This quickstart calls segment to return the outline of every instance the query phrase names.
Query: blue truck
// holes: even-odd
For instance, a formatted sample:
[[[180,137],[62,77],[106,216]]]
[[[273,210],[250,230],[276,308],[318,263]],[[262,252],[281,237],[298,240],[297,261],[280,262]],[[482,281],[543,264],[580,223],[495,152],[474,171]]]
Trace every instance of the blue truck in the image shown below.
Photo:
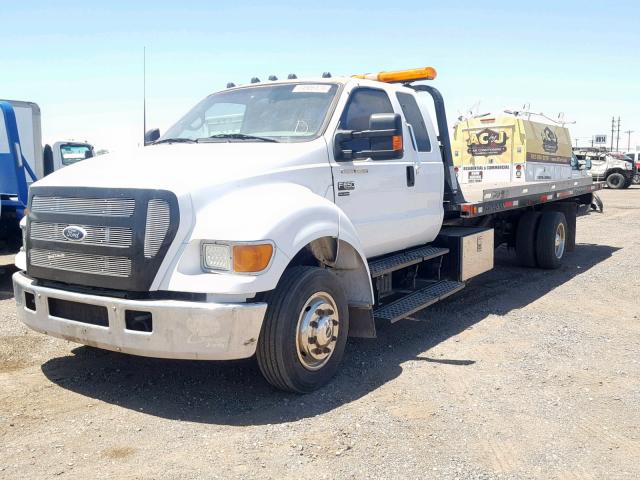
[[[27,207],[29,185],[36,180],[58,169],[94,155],[93,146],[84,142],[58,142],[52,146],[42,144],[41,119],[40,109],[36,103],[23,101],[0,100],[0,251],[7,253],[17,252],[22,242],[19,225]]]
[[[37,177],[34,167],[43,165],[43,150],[41,136],[40,110],[37,104],[30,102],[0,100],[0,235],[1,249],[8,252],[17,251],[21,243],[19,222],[24,215],[27,203],[29,186]]]

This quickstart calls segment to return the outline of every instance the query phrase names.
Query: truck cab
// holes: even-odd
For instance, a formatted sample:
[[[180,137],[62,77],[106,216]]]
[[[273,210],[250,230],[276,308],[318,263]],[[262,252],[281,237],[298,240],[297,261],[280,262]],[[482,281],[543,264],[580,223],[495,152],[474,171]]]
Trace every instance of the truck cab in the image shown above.
[[[637,150],[633,151],[625,152],[625,156],[630,159],[631,159],[635,167],[634,171],[635,171],[632,181],[632,183],[636,185],[640,184],[640,152]]]
[[[587,160],[591,162],[591,167],[590,172],[595,181],[605,181],[608,187],[614,189],[622,189],[627,188],[632,184],[633,178],[636,172],[636,168],[633,161],[621,153],[612,152],[599,148],[582,148],[573,150],[579,161]]]
[[[29,215],[24,224],[25,250],[15,260],[20,270],[13,278],[19,317],[31,328],[55,336],[119,352],[165,358],[221,360],[255,357],[265,378],[278,389],[307,393],[327,382],[338,369],[348,336],[375,337],[375,320],[395,322],[464,288],[465,281],[493,267],[493,243],[512,242],[526,265],[557,269],[565,252],[572,248],[577,212],[588,208],[597,185],[572,179],[520,192],[485,192],[486,203],[467,203],[458,186],[453,166],[442,97],[435,88],[411,82],[435,79],[435,70],[428,68],[349,77],[259,82],[224,90],[206,97],[157,140],[129,155],[109,154],[64,168],[32,185],[29,195]],[[429,114],[429,104],[435,107],[438,134]],[[495,214],[504,235],[491,227]]]
[[[56,142],[53,146],[45,145],[43,157],[43,175],[47,175],[66,166],[94,157],[96,152],[91,144],[84,142],[71,141],[66,141]]]

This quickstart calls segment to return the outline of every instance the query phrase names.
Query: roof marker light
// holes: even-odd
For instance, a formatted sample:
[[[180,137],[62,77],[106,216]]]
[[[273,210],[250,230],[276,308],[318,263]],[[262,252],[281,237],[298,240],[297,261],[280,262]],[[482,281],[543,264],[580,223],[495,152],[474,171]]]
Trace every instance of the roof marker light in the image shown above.
[[[253,77],[251,78],[251,82],[252,84],[256,83],[259,83],[260,81],[261,80],[257,77]]]
[[[296,74],[292,73],[290,74],[289,74],[287,78],[290,79],[296,79],[298,78]]]
[[[230,82],[226,84],[226,88],[232,88],[236,86],[235,83],[231,82]]]
[[[404,83],[422,80],[432,80],[436,78],[437,74],[436,70],[432,67],[426,67],[422,68],[396,71],[373,73],[375,74],[364,74],[352,75],[355,78],[374,80],[386,83]]]
[[[270,75],[268,78],[269,81],[276,81],[278,80],[277,76],[273,75]]]
[[[323,78],[331,78],[332,76],[330,72],[323,72],[322,77]]]

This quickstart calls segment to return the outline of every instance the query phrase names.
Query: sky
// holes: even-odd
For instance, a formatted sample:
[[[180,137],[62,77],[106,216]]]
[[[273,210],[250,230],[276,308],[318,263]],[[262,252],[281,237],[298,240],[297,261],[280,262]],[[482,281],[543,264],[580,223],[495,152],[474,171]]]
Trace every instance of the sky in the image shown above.
[[[640,1],[598,2],[543,0],[520,2],[470,1],[335,1],[307,2],[276,0],[267,2],[231,1],[111,1],[35,0],[20,2],[0,0],[0,98],[37,102],[42,110],[43,140],[48,143],[63,140],[85,140],[112,151],[140,144],[143,133],[143,46],[147,49],[147,125],[164,131],[204,96],[224,88],[227,82],[246,83],[255,75],[264,80],[270,75],[318,76],[327,70],[337,75],[431,66],[438,70],[438,78],[432,83],[444,94],[450,122],[472,109],[474,113],[497,112],[529,104],[531,111],[555,118],[562,111],[566,120],[577,122],[570,126],[573,137],[585,146],[594,134],[611,134],[611,117],[621,117],[620,149],[627,149],[627,130],[632,130],[631,147],[640,146]]]

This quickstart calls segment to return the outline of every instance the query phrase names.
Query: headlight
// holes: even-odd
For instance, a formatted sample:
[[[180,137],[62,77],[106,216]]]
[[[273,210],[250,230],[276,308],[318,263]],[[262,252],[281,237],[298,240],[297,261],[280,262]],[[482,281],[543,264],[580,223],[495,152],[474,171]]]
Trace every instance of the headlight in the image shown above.
[[[231,244],[202,242],[202,263],[204,271],[232,271],[238,273],[258,273],[265,270],[269,265],[273,256],[274,247],[272,243],[263,243],[265,242]]]
[[[231,247],[230,245],[210,243],[204,243],[202,249],[202,255],[203,265],[206,270],[213,270],[230,271],[232,267],[232,258]]]

